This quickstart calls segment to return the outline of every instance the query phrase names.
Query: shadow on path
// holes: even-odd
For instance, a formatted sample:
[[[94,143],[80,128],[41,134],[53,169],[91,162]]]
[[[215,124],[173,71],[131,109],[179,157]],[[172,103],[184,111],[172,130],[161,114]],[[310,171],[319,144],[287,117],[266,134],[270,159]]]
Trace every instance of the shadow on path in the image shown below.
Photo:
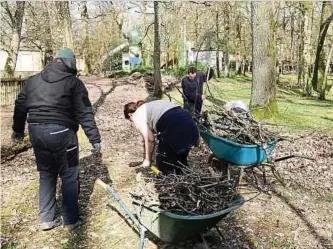
[[[95,181],[98,177],[107,184],[111,183],[107,167],[102,161],[102,154],[92,154],[89,156],[85,157],[80,160],[80,183],[79,206],[80,218],[84,223],[74,231],[67,245],[62,249],[88,248],[87,243],[88,237],[86,231],[87,226],[86,221],[89,215],[91,215],[90,199],[92,194],[94,190]]]

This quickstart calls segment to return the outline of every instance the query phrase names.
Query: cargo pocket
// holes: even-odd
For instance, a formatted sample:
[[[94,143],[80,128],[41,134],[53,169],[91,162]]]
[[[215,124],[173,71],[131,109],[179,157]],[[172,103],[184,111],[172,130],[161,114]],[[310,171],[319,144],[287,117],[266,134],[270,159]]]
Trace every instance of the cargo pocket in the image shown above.
[[[66,151],[67,155],[68,167],[74,167],[79,165],[79,155],[78,146],[76,145],[71,145],[73,146],[69,146],[69,147]]]
[[[37,168],[38,171],[57,171],[57,164],[55,160],[51,151],[45,150],[34,150],[36,160]]]

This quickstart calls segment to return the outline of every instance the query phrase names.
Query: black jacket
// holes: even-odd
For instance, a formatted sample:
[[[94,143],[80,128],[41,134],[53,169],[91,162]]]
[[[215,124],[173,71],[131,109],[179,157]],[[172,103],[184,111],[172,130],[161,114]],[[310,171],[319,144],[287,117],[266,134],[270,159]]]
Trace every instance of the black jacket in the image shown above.
[[[194,103],[197,99],[201,100],[201,96],[203,93],[203,85],[207,80],[207,75],[202,72],[198,71],[196,74],[196,78],[194,80],[190,80],[187,75],[182,80],[182,87],[184,96],[182,97],[186,100]],[[210,80],[214,74],[214,70],[211,68],[209,72],[208,80]]]
[[[57,124],[62,125],[77,132],[80,123],[91,143],[100,143],[100,135],[94,119],[94,115],[92,106],[88,96],[88,92],[82,81],[76,77],[76,71],[68,67],[62,59],[56,59],[54,62],[46,66],[41,73],[35,75],[27,79],[26,83],[15,103],[13,126],[13,132],[24,133],[25,124],[26,118],[29,123]]]

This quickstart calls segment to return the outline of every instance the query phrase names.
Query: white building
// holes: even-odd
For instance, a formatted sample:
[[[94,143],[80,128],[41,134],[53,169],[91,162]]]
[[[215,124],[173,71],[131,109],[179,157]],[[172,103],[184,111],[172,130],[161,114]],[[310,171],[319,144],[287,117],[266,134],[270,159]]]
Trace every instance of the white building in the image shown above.
[[[15,73],[15,77],[19,76],[24,77],[35,74],[41,70],[43,66],[42,63],[43,53],[42,53],[38,51],[19,51],[16,64]],[[5,64],[8,56],[7,52],[0,50],[0,68],[1,74],[4,70]]]
[[[35,74],[39,72],[43,69],[43,64],[44,52],[29,50],[22,50],[24,51],[19,51],[15,70],[14,77],[20,77],[24,78]],[[4,70],[5,65],[8,55],[6,51],[0,50],[0,69],[1,75]],[[85,64],[83,59],[77,58],[76,61],[77,70],[79,71],[83,71]]]

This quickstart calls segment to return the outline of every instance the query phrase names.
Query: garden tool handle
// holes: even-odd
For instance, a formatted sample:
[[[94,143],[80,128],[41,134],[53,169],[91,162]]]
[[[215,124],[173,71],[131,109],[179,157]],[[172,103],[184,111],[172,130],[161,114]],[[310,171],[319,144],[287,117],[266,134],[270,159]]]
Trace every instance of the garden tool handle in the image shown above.
[[[160,176],[162,176],[163,175],[161,171],[155,166],[151,166],[151,169],[155,175]]]
[[[107,184],[105,184],[102,180],[98,178],[96,181],[97,184],[101,186],[104,190],[107,190]]]

